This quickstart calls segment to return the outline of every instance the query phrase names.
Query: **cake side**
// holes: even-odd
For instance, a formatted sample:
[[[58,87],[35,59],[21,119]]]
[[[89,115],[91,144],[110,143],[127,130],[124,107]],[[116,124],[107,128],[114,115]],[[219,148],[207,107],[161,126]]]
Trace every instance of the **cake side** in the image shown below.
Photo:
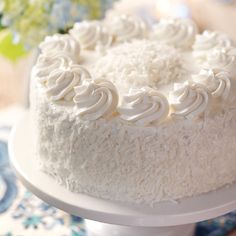
[[[174,200],[210,191],[231,183],[236,180],[235,168],[236,164],[236,146],[231,144],[236,143],[236,109],[222,111],[216,116],[207,116],[195,123],[180,121],[176,123],[163,124],[157,127],[134,127],[122,124],[115,120],[107,121],[103,119],[85,122],[74,116],[71,107],[56,107],[48,102],[46,97],[39,88],[37,97],[35,96],[34,106],[36,106],[37,114],[35,118],[37,132],[37,154],[43,171],[51,175],[70,190],[74,192],[84,193],[101,198],[126,202],[152,204],[165,200]]]

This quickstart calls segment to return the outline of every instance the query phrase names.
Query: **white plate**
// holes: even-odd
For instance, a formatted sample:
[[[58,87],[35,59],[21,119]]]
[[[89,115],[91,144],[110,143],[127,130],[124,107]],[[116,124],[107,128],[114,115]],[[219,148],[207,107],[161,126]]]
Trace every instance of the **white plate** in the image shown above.
[[[92,197],[82,194],[75,194],[69,191],[55,182],[54,179],[39,171],[34,161],[29,113],[26,113],[14,128],[12,132],[9,144],[9,149],[11,162],[19,178],[27,188],[40,198],[52,205],[69,213],[80,216],[84,218],[114,224],[133,226],[147,226],[151,227],[168,226],[187,224],[213,218],[224,214],[236,209],[236,184],[199,196],[190,198],[183,199],[178,203],[166,202],[157,204],[154,208],[143,206],[137,206],[108,201]]]

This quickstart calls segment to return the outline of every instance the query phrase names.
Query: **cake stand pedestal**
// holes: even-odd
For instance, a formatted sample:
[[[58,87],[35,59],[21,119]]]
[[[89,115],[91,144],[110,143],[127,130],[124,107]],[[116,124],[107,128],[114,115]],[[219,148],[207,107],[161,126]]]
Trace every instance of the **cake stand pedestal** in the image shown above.
[[[27,112],[16,125],[12,132],[9,143],[9,151],[12,165],[17,175],[24,185],[37,196],[48,203],[71,214],[79,216],[90,220],[85,220],[87,228],[88,236],[169,236],[189,236],[193,235],[194,229],[194,223],[222,215],[236,209],[236,184],[205,194],[195,197],[184,199],[178,202],[165,202],[157,204],[153,207],[138,205],[127,204],[99,199],[100,198],[91,197],[84,194],[77,194],[73,193],[56,183],[54,179],[39,171],[33,157],[33,150],[31,130],[29,115]]]

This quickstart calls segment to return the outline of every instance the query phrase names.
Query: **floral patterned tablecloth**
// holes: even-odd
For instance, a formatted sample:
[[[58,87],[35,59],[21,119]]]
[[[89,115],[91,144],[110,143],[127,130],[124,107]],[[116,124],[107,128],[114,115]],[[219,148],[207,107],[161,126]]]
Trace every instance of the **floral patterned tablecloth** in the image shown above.
[[[11,127],[10,119],[7,118],[8,123],[4,122],[1,122],[3,117],[0,112],[0,236],[54,236],[86,236],[85,229],[82,218],[73,216],[47,204],[39,199],[27,190],[24,187],[16,178],[9,164],[9,160],[7,148],[7,142]],[[231,213],[213,220],[202,222],[197,225],[195,236],[224,236],[236,228],[236,212]],[[12,111],[10,117],[13,118]]]

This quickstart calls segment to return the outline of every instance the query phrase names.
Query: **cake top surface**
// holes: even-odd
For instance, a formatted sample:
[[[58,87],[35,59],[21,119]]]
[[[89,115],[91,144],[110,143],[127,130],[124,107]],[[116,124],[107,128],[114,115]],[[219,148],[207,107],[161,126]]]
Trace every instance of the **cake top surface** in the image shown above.
[[[49,102],[57,106],[69,106],[73,108],[74,114],[82,120],[113,119],[132,125],[156,126],[166,121],[193,120],[202,119],[207,114],[216,114],[218,109],[226,109],[235,105],[236,93],[235,81],[236,77],[236,49],[232,41],[224,33],[205,31],[199,34],[196,24],[189,19],[163,19],[156,23],[148,26],[145,22],[135,16],[120,15],[109,21],[85,21],[76,23],[66,36],[58,34],[46,37],[39,47],[41,52],[37,62],[32,71],[32,77],[37,80],[37,87],[43,90]]]
[[[164,85],[168,84],[172,81],[179,81],[186,71],[183,61],[184,57],[181,53],[173,47],[163,44],[159,44],[154,41],[145,39],[143,40],[137,40],[128,43],[126,42],[108,50],[106,55],[96,60],[94,72],[95,76],[102,77],[112,81],[116,86],[120,88],[121,92],[128,92],[129,88],[141,88],[147,86],[157,89]]]

